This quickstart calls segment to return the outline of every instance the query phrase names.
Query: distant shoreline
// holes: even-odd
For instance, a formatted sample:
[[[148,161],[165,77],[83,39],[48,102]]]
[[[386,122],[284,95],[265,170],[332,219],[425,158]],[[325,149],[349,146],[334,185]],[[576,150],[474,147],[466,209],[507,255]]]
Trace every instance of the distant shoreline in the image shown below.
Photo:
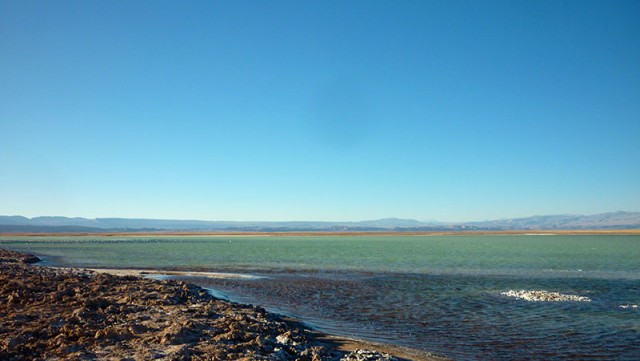
[[[26,236],[39,237],[57,237],[90,236],[106,237],[117,236],[138,236],[142,237],[151,236],[209,236],[213,237],[218,236],[230,237],[237,236],[241,237],[254,236],[276,236],[280,237],[295,236],[312,236],[316,237],[329,236],[464,236],[493,235],[606,235],[640,235],[640,229],[624,229],[606,230],[593,229],[589,230],[502,230],[436,231],[405,232],[399,231],[342,232],[299,232],[295,231],[287,232],[240,232],[218,231],[181,231],[133,232],[129,231],[123,232],[46,232],[41,233],[35,232],[14,232],[0,233],[0,237]]]

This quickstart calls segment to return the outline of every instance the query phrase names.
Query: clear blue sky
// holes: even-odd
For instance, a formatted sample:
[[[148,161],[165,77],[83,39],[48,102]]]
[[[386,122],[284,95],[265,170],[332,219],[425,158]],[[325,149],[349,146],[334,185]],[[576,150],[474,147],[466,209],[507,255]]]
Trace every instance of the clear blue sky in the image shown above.
[[[392,217],[461,221],[563,213],[590,214],[617,210],[640,211],[640,1],[60,1],[0,1],[0,214],[235,220],[358,220]]]

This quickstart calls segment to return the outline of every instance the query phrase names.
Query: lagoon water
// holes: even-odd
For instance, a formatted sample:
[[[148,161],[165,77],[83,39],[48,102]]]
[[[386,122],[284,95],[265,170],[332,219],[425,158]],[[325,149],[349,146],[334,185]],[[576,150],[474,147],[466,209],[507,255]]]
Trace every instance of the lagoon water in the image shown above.
[[[459,360],[524,359],[639,360],[640,353],[640,236],[584,236],[580,235],[516,236],[372,236],[290,237],[0,237],[0,247],[29,252],[44,257],[48,264],[85,267],[143,268],[234,272],[251,274],[264,277],[241,279],[189,278],[194,282],[236,301],[254,303],[271,310],[295,316],[322,330],[339,335],[385,342],[433,351]],[[503,294],[521,290],[538,290],[585,297],[588,301],[532,302]]]

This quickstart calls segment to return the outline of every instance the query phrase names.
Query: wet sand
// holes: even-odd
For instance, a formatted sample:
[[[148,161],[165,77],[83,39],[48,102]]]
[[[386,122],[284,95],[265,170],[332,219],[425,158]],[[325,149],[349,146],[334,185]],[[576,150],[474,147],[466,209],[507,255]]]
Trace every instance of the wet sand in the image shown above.
[[[0,360],[46,360],[67,359],[90,360],[134,360],[143,359],[176,360],[435,360],[446,359],[421,351],[329,336],[307,329],[298,321],[267,312],[262,308],[234,303],[214,298],[204,289],[186,282],[147,279],[140,276],[168,273],[151,270],[90,270],[33,266],[38,258],[10,251],[0,250]],[[179,275],[205,277],[245,277],[240,275],[208,272],[173,272]]]

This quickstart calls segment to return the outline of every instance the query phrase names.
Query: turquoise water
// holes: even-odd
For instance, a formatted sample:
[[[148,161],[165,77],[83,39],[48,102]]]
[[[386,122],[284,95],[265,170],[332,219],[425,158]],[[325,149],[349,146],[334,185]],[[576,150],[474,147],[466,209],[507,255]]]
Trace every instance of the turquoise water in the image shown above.
[[[274,310],[297,316],[321,329],[338,334],[387,342],[435,351],[457,359],[640,359],[640,236],[551,236],[463,236],[253,237],[20,237],[0,238],[1,247],[43,255],[49,263],[89,267],[126,267],[244,272],[268,277],[251,280],[229,280],[191,279],[196,282],[224,293],[234,300],[256,303]],[[528,302],[501,294],[510,290],[541,290],[588,297],[592,302]]]
[[[558,276],[582,276],[586,274],[595,277],[640,278],[640,236],[441,236],[373,237],[359,236],[355,237],[164,237],[46,237],[0,238],[0,242],[8,248],[41,254],[65,263],[86,266],[111,266],[149,268],[239,269],[262,270],[285,269],[300,270],[332,270],[441,274],[454,273],[509,274],[552,274]]]

